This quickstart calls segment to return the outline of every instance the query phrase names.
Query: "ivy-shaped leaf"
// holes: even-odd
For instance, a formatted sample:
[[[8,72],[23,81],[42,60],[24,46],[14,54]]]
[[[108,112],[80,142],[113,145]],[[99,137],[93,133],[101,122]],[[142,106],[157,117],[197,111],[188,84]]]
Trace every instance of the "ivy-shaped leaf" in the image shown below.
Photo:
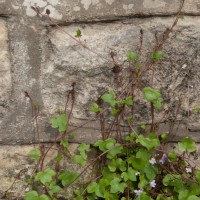
[[[59,116],[51,119],[51,126],[54,128],[58,128],[59,132],[63,132],[67,130],[68,126],[67,125],[67,116],[64,114],[60,114]]]
[[[127,171],[122,173],[121,175],[122,175],[124,180],[126,181],[130,180],[131,181],[136,181],[137,180],[136,177],[136,172],[138,172],[131,167],[129,167]]]
[[[58,177],[59,180],[61,180],[62,184],[64,187],[68,185],[74,181],[78,175],[77,172],[62,172]]]
[[[181,151],[185,151],[192,152],[196,151],[196,145],[194,141],[188,137],[185,137],[182,141],[178,143],[179,150]]]
[[[49,189],[49,193],[52,197],[54,195],[52,194],[57,194],[61,192],[62,190],[63,189],[59,186],[55,184],[57,183],[54,181],[52,182],[51,183],[48,187]]]
[[[164,52],[162,51],[155,51],[151,53],[151,58],[156,62],[164,56]]]
[[[78,148],[79,151],[82,152],[89,151],[90,149],[90,145],[84,144],[80,144]]]
[[[155,108],[160,109],[162,105],[163,101],[163,99],[161,95],[159,90],[153,89],[149,87],[145,87],[143,90],[143,91],[145,95],[146,100],[153,104]]]
[[[26,193],[25,194],[25,195],[24,199],[27,200],[49,200],[48,196],[44,195],[44,194],[40,196],[38,194],[36,191],[30,191]]]
[[[41,155],[40,152],[41,151],[37,148],[36,148],[32,150],[28,153],[28,156],[35,159],[35,160],[39,160]]]
[[[129,50],[128,53],[128,61],[131,61],[139,58],[139,55]]]
[[[141,145],[145,147],[149,150],[155,147],[158,147],[160,145],[160,141],[156,138],[152,139],[147,137],[146,138],[142,135],[139,135],[137,139],[136,138],[136,142],[140,143]]]
[[[87,162],[87,155],[84,153],[83,153],[79,155],[74,155],[72,158],[73,161],[81,165],[81,166],[85,166]]]
[[[78,29],[77,28],[75,37],[80,38],[82,35],[82,33],[80,29]]]
[[[44,171],[40,172],[37,173],[35,177],[35,180],[38,181],[39,181],[45,185],[46,183],[50,183],[52,180],[54,175],[55,177],[56,173],[54,170],[53,170],[49,168],[45,169]]]
[[[103,101],[109,104],[113,107],[114,107],[116,103],[115,98],[115,92],[114,91],[110,91],[110,92],[103,95],[101,97]]]
[[[95,113],[102,112],[103,111],[102,107],[101,109],[97,103],[93,103],[90,110]]]
[[[112,193],[116,193],[120,192],[123,193],[125,188],[127,187],[127,184],[123,182],[121,182],[120,178],[115,177],[110,183],[111,188],[110,191]]]

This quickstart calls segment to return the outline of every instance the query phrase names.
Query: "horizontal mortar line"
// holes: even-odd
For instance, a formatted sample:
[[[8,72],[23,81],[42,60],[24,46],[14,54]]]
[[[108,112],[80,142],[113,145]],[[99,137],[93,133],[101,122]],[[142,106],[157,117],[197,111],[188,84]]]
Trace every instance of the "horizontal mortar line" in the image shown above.
[[[33,145],[46,144],[55,144],[53,143],[58,144],[60,144],[60,141],[59,141],[55,143],[54,141],[49,141],[47,142],[43,141],[39,142],[41,143],[37,142],[30,142],[32,143],[28,142],[14,143],[13,144],[9,143],[11,144],[2,143],[0,144],[0,148],[6,146],[14,146],[12,147],[21,146]],[[79,144],[84,143],[89,144],[93,146],[94,144],[89,143],[82,141],[78,142],[80,141],[76,141],[68,140],[69,144]],[[179,140],[170,140],[165,143],[167,144],[175,144],[183,140],[181,140],[181,139]],[[200,144],[200,141],[195,141],[196,144]]]
[[[56,21],[57,25],[61,26],[68,26],[74,24],[90,24],[105,23],[122,22],[123,24],[123,21],[133,19],[139,19],[156,18],[171,18],[176,16],[174,15],[178,14],[175,12],[174,13],[168,14],[151,14],[147,15],[143,14],[138,14],[127,16],[119,16],[114,18],[110,17],[104,18],[98,18],[87,20],[83,20],[65,21]],[[189,13],[184,13],[181,15],[185,16],[194,17],[198,17],[200,16],[200,12],[199,14]],[[49,26],[55,27],[56,25],[51,25]]]
[[[12,17],[14,15],[8,14],[0,14],[0,18],[2,18],[7,19]]]

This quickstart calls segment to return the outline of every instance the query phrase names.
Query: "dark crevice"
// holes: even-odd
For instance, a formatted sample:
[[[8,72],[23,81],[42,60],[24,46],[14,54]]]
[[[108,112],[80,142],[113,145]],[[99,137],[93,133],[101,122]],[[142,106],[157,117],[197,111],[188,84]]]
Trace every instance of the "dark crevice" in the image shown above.
[[[148,19],[157,18],[167,18],[176,17],[174,16],[178,13],[175,12],[174,13],[168,14],[151,14],[147,15],[143,14],[138,14],[127,16],[122,16],[114,17],[104,16],[104,18],[97,18],[85,20],[81,20],[67,21],[56,21],[57,25],[61,26],[68,26],[74,24],[88,24],[105,23],[122,22],[122,23],[126,21],[124,20],[137,19],[145,19],[150,18]],[[200,13],[195,14],[193,13],[184,13],[181,15],[186,16],[196,17],[200,16]],[[52,25],[50,26],[55,27],[56,25]]]
[[[6,19],[11,18],[12,15],[6,14],[0,14],[0,18]]]

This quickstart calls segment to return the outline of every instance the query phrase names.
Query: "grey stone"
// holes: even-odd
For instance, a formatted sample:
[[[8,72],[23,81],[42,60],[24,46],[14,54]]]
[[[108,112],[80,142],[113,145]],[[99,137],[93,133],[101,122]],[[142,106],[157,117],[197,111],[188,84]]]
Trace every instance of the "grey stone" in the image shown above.
[[[5,1],[0,1],[0,13],[6,15],[19,15],[24,18],[29,17],[35,17],[36,13],[29,7],[36,5],[40,8],[44,14],[47,7],[51,12],[50,16],[57,20],[63,23],[66,23],[74,21],[111,20],[120,19],[120,18],[137,16],[141,17],[146,16],[167,15],[171,15],[176,13],[178,8],[179,8],[180,0],[125,0],[121,1],[115,0],[76,0],[72,1],[68,0],[18,0],[14,1],[9,0]],[[199,10],[200,4],[198,0],[187,0],[184,7],[183,12],[188,15],[199,15],[200,9]]]
[[[0,180],[1,178],[0,187],[0,197],[2,200],[4,199],[8,200],[9,199],[17,200],[15,199],[23,199],[25,192],[31,191],[31,186],[27,187],[26,181],[31,178],[34,174],[37,168],[37,162],[33,159],[27,156],[28,153],[38,146],[32,145],[24,145],[20,146],[20,145],[15,146],[5,145],[0,147],[0,160],[1,158],[0,167]],[[70,153],[70,156],[63,156],[63,159],[59,162],[60,166],[59,171],[65,171],[70,172],[75,171],[80,174],[84,168],[72,161],[69,157],[79,153],[77,149],[79,145],[74,143],[75,144],[70,144],[68,149]],[[82,184],[87,183],[93,177],[92,168],[88,168],[87,173],[83,173],[80,179],[76,183],[69,187],[65,194],[68,194],[66,198],[73,199],[69,197],[71,197],[73,193],[73,190],[78,188]],[[55,158],[58,152],[55,145],[49,152],[46,156],[44,162],[44,169],[50,167],[55,170]],[[96,152],[92,149],[88,155],[88,163],[89,159],[95,157]],[[8,190],[10,197],[5,197],[4,192]],[[51,144],[45,144],[44,146],[46,150]]]
[[[72,25],[60,30],[53,30],[49,35],[53,52],[47,52],[47,58],[42,67],[40,79],[45,112],[48,115],[55,113],[59,108],[64,108],[67,94],[70,91],[72,82],[76,82],[76,99],[72,116],[76,119],[87,119],[93,116],[89,109],[92,103],[105,92],[113,89],[114,76],[112,71],[113,66],[109,55],[111,51],[117,52],[117,58],[119,63],[126,59],[128,50],[136,51],[137,48],[140,29],[144,30],[144,58],[149,56],[151,48],[155,45],[155,39],[154,35],[157,30],[160,33],[172,24],[173,18],[158,18],[154,19],[135,19],[122,22],[118,22],[107,24],[99,24],[79,26]],[[169,113],[165,119],[169,120],[175,116],[175,110],[180,99],[181,103],[181,107],[177,117],[183,127],[175,134],[179,134],[184,131],[186,133],[190,123],[199,123],[199,113],[194,111],[188,119],[188,112],[192,112],[192,108],[199,106],[199,99],[198,94],[200,93],[199,82],[199,71],[198,66],[200,61],[198,51],[199,31],[199,18],[184,17],[186,18],[179,22],[166,45],[164,46],[165,56],[155,67],[155,74],[154,87],[160,89],[167,103],[164,107],[162,112],[157,114],[156,121],[160,121],[164,112]],[[71,39],[67,36],[66,31],[73,36],[78,28],[82,30],[82,42],[86,41],[87,46],[91,49],[95,49],[101,56],[97,56],[91,52],[79,46]],[[148,106],[145,108],[146,102],[140,99],[141,103],[146,110],[143,114],[141,113],[138,119],[141,123],[150,123],[150,118],[147,117]],[[142,93],[138,93],[138,97],[144,98]],[[191,134],[197,134],[197,131],[194,133],[190,127]],[[168,124],[163,130],[167,131],[166,127],[170,128]],[[191,79],[188,74],[191,74]]]
[[[8,111],[9,109],[9,103],[11,95],[12,86],[11,77],[11,68],[10,57],[8,39],[9,41],[8,34],[6,23],[2,20],[0,20],[0,61],[1,65],[0,72],[0,126],[2,122],[2,120]]]

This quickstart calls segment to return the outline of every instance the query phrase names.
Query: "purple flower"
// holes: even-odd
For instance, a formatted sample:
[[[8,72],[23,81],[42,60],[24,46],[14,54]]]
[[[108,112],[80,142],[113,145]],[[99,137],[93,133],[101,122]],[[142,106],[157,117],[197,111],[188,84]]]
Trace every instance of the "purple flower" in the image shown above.
[[[152,165],[156,164],[156,161],[154,157],[152,157],[149,161]]]
[[[144,191],[143,188],[138,189],[140,190],[134,190],[134,193],[138,196]]]
[[[156,184],[155,180],[152,180],[150,183],[150,187],[155,188]]]
[[[163,164],[168,161],[168,158],[166,153],[164,153],[162,157],[159,161],[160,164]]]

